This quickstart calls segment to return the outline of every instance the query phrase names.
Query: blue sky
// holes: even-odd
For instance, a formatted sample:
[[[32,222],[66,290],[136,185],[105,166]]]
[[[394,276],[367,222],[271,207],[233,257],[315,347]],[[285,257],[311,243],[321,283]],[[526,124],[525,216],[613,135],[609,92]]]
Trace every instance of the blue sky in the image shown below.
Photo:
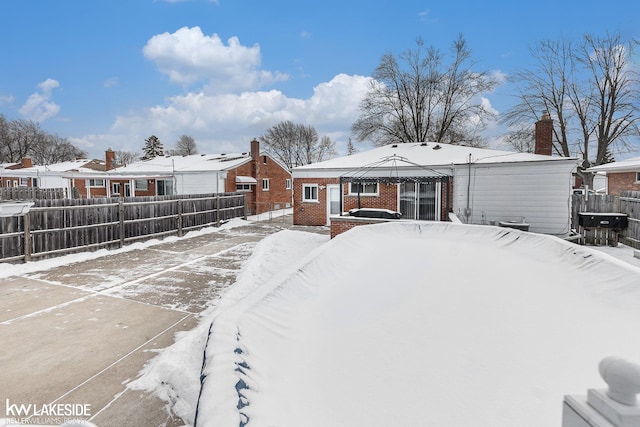
[[[385,52],[399,53],[414,46],[417,36],[429,43],[445,51],[460,32],[464,35],[480,67],[507,76],[530,61],[528,48],[539,40],[564,36],[577,38],[586,33],[619,32],[623,38],[640,37],[640,2],[633,0],[606,3],[589,0],[519,2],[511,1],[343,1],[327,0],[323,2],[224,0],[5,0],[0,3],[0,113],[11,119],[29,119],[39,122],[43,129],[68,139],[95,157],[102,157],[106,149],[141,151],[146,137],[155,134],[170,149],[181,134],[193,136],[201,152],[211,153],[247,151],[249,141],[283,119],[314,126],[321,136],[326,135],[337,143],[338,151],[343,155],[351,125],[358,115],[358,107],[369,77]],[[513,103],[507,84],[485,96],[498,114]]]

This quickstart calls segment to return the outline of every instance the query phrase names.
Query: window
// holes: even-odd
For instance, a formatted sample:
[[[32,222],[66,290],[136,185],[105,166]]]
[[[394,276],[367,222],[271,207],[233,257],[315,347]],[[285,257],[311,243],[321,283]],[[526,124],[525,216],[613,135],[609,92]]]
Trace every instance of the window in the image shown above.
[[[148,183],[146,179],[138,179],[134,181],[135,192],[136,191],[148,191]]]
[[[263,164],[266,165],[267,163],[267,156],[265,156],[267,155],[263,156]]]
[[[636,172],[636,182],[640,182],[640,172]]]
[[[251,191],[251,184],[236,184],[236,191]]]
[[[11,188],[11,181],[9,180],[6,181],[6,186],[7,188]]]
[[[379,193],[378,183],[350,183],[349,188],[349,195],[356,195],[359,193],[364,196],[377,196]]]
[[[316,184],[304,184],[303,187],[303,202],[318,202],[318,185]]]
[[[121,190],[121,184],[116,182],[112,184],[112,195],[116,196],[117,194],[119,197]]]
[[[265,191],[269,191],[269,179],[262,179],[262,190]]]
[[[105,187],[105,180],[103,179],[89,179],[89,187]]]
[[[28,181],[29,179],[25,177],[21,177],[20,180],[20,186],[26,187],[27,185],[28,187]]]
[[[160,196],[167,195],[173,195],[173,180],[157,180],[156,183],[157,190],[156,195]]]
[[[285,184],[285,189],[288,190],[292,189],[292,180],[290,179],[286,179]]]
[[[32,178],[32,187],[38,187],[38,178]]]

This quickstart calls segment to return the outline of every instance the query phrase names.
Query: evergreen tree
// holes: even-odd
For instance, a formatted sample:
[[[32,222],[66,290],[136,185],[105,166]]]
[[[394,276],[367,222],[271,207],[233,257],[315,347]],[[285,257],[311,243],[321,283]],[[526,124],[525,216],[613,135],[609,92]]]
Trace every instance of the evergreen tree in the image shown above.
[[[356,153],[357,151],[357,150],[354,145],[351,138],[348,139],[347,148],[347,155],[351,155]]]
[[[163,145],[159,139],[154,134],[145,140],[145,145],[143,149],[143,155],[142,160],[148,160],[160,156],[164,156],[164,150]]]

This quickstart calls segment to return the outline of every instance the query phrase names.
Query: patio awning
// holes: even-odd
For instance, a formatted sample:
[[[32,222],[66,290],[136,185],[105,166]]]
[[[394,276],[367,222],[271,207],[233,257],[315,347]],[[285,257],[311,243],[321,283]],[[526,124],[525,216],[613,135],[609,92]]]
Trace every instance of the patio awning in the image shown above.
[[[254,178],[250,176],[236,176],[236,184],[257,184],[257,180]]]

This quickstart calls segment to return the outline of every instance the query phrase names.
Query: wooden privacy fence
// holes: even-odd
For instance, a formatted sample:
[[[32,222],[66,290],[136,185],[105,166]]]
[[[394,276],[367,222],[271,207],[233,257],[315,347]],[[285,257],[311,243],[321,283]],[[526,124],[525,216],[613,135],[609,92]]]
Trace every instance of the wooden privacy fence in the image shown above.
[[[35,258],[46,258],[78,251],[120,247],[130,242],[172,235],[182,236],[185,231],[216,225],[233,218],[246,216],[245,197],[243,193],[224,193],[222,194],[162,196],[120,198],[108,198],[37,200],[28,213],[23,216],[0,218],[0,261],[29,261]]]
[[[0,187],[0,200],[27,200],[50,199],[60,199],[67,198],[67,190],[64,188],[50,188],[26,187]]]
[[[623,191],[620,196],[608,195],[591,195],[587,197],[580,195],[573,195],[572,200],[572,228],[576,230],[580,231],[578,213],[583,212],[606,213],[622,213],[628,215],[628,227],[620,232],[618,236],[621,242],[636,249],[640,249],[640,192],[636,191]],[[605,240],[610,238],[610,236],[603,234],[600,238]],[[601,231],[601,233],[606,233],[606,231]]]

